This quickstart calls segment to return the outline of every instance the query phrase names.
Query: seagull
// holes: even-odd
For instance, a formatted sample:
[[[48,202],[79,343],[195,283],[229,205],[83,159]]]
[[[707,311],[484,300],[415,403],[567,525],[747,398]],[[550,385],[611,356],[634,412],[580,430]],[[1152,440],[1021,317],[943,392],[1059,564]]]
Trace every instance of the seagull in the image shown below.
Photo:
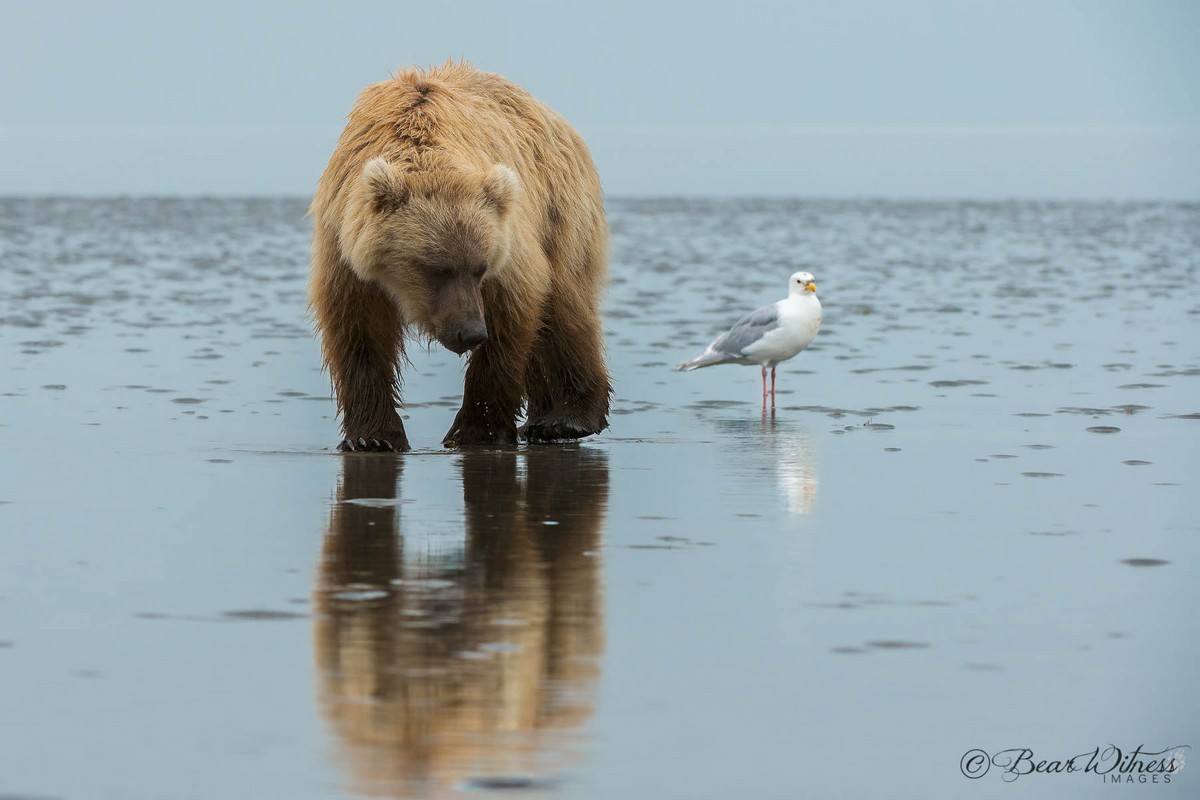
[[[741,318],[731,329],[714,340],[700,356],[677,365],[674,369],[687,371],[719,364],[760,364],[762,369],[764,411],[767,403],[767,367],[771,369],[771,407],[774,408],[776,365],[793,357],[809,346],[816,336],[821,322],[821,306],[817,296],[814,276],[807,272],[796,272],[789,278],[789,294],[787,298],[756,310]]]

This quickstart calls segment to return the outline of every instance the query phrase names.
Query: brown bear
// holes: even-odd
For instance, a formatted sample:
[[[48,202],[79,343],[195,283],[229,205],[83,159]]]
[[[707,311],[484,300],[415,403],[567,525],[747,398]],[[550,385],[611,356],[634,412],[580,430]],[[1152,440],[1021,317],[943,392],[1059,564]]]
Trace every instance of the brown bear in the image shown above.
[[[607,275],[608,230],[598,175],[583,139],[562,117],[508,80],[459,62],[424,70],[409,69],[363,90],[322,176],[310,210],[314,223],[310,301],[342,418],[342,450],[408,450],[409,444],[398,410],[405,332],[411,329],[461,355],[469,352],[463,403],[442,444],[516,444],[516,417],[526,402],[525,438],[532,442],[580,438],[606,429],[610,392],[598,306]]]

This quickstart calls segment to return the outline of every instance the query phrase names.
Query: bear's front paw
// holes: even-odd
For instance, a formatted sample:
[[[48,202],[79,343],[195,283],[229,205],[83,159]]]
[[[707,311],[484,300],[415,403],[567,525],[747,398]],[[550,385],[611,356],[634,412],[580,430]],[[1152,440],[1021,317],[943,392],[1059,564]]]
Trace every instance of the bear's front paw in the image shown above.
[[[349,436],[336,447],[339,452],[406,452],[411,449],[404,431],[386,434],[370,436]]]
[[[515,425],[503,426],[492,426],[456,425],[446,435],[443,440],[443,446],[447,448],[454,448],[462,446],[487,445],[515,446],[517,442]]]
[[[523,430],[523,437],[530,442],[548,442],[579,439],[599,433],[607,427],[606,420],[590,421],[574,415],[550,415],[528,422]]]

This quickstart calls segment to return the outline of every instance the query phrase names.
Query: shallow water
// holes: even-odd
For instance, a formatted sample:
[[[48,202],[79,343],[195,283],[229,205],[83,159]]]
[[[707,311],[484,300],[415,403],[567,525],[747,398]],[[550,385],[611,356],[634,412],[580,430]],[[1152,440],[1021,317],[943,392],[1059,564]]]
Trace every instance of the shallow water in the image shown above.
[[[0,410],[0,797],[643,797],[1093,797],[1105,791],[1192,798],[1200,785],[1200,753],[1167,784],[1109,787],[1097,774],[1027,774],[1008,786],[1001,765],[974,781],[959,769],[966,751],[1030,748],[1036,759],[1063,759],[1109,745],[1146,751],[1200,743],[1199,624],[1191,610],[1200,573],[1200,399],[1195,327],[1200,309],[1200,205],[1139,204],[612,201],[613,259],[605,322],[616,393],[611,431],[578,445],[453,453],[438,448],[461,394],[461,365],[447,352],[414,348],[406,386],[410,455],[338,455],[330,393],[304,313],[308,226],[302,200],[44,200],[0,199]],[[779,369],[778,409],[761,414],[757,367],[672,372],[747,309],[779,299],[793,270],[815,272],[826,320],[814,347]]]

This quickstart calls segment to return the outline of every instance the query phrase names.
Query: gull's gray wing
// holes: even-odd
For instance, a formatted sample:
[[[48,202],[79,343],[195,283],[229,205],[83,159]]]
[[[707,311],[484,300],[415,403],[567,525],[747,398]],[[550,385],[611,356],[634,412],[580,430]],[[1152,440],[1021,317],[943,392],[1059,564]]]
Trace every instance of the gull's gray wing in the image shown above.
[[[779,327],[779,309],[775,303],[758,309],[738,320],[730,330],[716,339],[710,346],[711,350],[732,356],[741,356],[745,348],[760,340],[765,334]]]

